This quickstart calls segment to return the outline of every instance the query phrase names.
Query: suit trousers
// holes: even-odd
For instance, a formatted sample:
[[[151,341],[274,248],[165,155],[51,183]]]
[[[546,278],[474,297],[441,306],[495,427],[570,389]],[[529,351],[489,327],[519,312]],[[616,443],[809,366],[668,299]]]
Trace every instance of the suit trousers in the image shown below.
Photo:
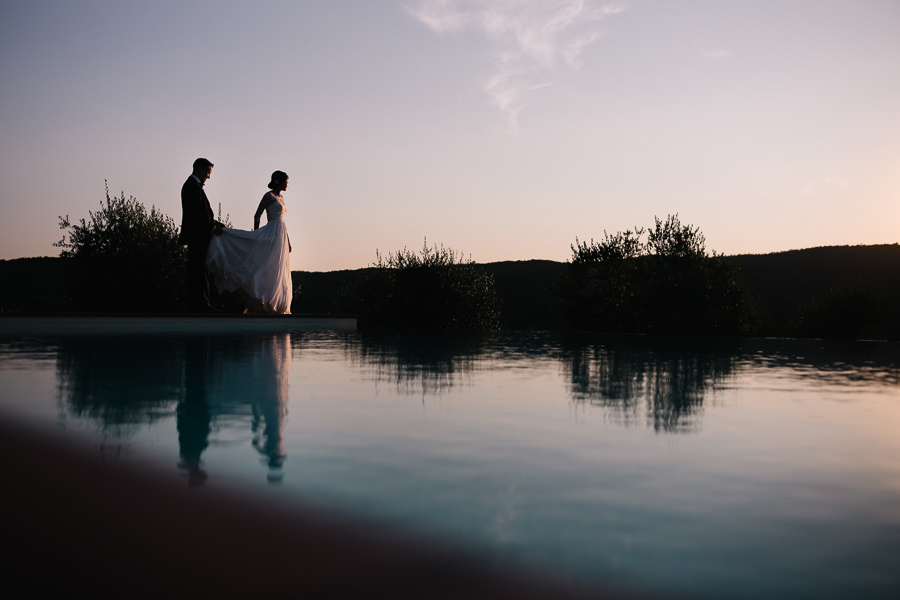
[[[209,239],[199,243],[188,244],[188,263],[186,285],[186,293],[188,308],[188,312],[194,313],[207,311],[210,307],[209,278],[206,262]]]

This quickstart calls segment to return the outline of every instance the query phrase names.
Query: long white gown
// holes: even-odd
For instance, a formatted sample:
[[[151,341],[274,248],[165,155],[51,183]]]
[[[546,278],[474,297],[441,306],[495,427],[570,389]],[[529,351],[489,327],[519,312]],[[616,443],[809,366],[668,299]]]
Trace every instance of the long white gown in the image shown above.
[[[287,209],[282,199],[275,195],[275,201],[266,207],[267,225],[253,231],[226,228],[220,235],[214,235],[210,243],[207,256],[207,267],[214,276],[217,290],[231,292],[242,290],[251,298],[259,302],[263,311],[278,314],[290,314],[292,290],[288,234],[284,220]]]

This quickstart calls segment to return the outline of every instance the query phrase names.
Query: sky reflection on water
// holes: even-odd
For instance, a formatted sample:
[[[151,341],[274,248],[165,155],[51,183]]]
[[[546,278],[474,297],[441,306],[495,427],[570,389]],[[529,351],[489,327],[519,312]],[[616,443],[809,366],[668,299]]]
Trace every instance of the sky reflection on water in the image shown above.
[[[191,485],[207,485],[223,478],[249,487],[277,485],[280,493],[359,514],[472,549],[491,561],[521,561],[579,581],[614,582],[650,591],[706,596],[761,597],[891,595],[900,589],[900,423],[900,348],[897,344],[775,340],[696,340],[558,335],[538,333],[455,336],[368,335],[352,332],[296,332],[261,336],[95,336],[0,340],[0,409],[8,416],[53,422],[93,440],[98,451],[125,461],[136,455],[171,466]]]

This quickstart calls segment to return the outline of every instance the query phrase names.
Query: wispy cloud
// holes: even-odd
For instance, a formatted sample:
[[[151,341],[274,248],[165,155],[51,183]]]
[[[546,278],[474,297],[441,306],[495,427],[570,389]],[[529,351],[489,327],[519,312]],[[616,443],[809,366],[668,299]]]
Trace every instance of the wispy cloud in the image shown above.
[[[731,52],[726,49],[720,49],[716,50],[705,51],[703,54],[704,58],[708,61],[718,61],[727,59],[731,56]]]
[[[414,5],[406,7],[409,14],[436,33],[442,35],[460,32],[474,31],[485,36],[491,46],[496,72],[484,82],[483,88],[493,104],[499,109],[513,128],[517,128],[518,116],[525,105],[524,99],[528,92],[551,85],[541,77],[561,62],[575,71],[582,66],[580,58],[584,49],[601,36],[601,21],[626,9],[622,5],[598,4],[589,0],[421,0]]]

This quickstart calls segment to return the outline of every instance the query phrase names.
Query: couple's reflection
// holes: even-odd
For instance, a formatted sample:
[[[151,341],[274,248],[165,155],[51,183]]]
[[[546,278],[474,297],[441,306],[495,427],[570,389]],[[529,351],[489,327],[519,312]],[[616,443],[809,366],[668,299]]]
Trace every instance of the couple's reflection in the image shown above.
[[[276,482],[281,479],[285,455],[283,433],[287,410],[291,347],[289,333],[271,335],[217,336],[94,336],[63,338],[59,340],[57,360],[61,423],[69,415],[84,417],[97,424],[104,446],[124,444],[146,426],[171,418],[173,405],[177,428],[178,466],[186,475],[190,484],[201,484],[207,477],[202,460],[211,445],[237,443],[250,445],[262,457],[268,480]]]
[[[176,418],[180,458],[178,466],[186,471],[190,484],[200,484],[207,478],[207,474],[201,467],[201,456],[208,446],[211,429],[211,414],[210,405],[207,395],[207,381],[212,368],[213,360],[210,354],[210,338],[190,338],[186,344],[186,350],[184,364],[184,394],[176,409]]]
[[[201,457],[209,445],[214,426],[220,429],[233,427],[233,422],[243,424],[249,416],[252,446],[260,453],[267,467],[267,479],[275,484],[283,478],[282,468],[285,460],[283,429],[287,413],[291,351],[290,335],[286,333],[272,336],[253,336],[226,343],[220,338],[208,337],[188,338],[184,363],[184,393],[176,408],[179,451],[179,467],[185,471],[191,485],[203,484],[207,477]]]

